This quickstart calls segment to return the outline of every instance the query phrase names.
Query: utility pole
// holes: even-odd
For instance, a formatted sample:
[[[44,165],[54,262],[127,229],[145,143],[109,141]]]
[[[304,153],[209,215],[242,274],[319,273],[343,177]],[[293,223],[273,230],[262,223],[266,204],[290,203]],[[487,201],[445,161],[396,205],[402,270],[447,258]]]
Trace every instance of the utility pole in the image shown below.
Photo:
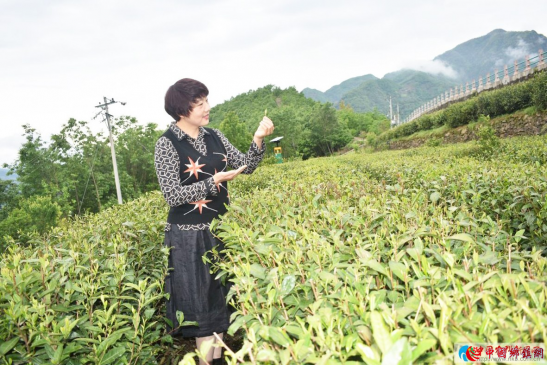
[[[393,114],[392,99],[390,94],[389,101],[389,112],[390,124],[390,128],[394,128],[396,125],[396,123],[394,119]]]
[[[100,108],[105,111],[106,118],[109,134],[110,143],[112,158],[113,167],[116,187],[118,203],[121,204],[123,203],[122,198],[120,185],[117,166],[114,143],[111,128],[110,119],[111,115],[108,112],[108,105],[113,104],[118,102],[113,99],[109,100],[104,96],[104,104],[100,104],[95,107]],[[127,104],[124,102],[119,102],[123,105]]]
[[[390,115],[390,122],[393,121],[393,115],[392,102],[391,95],[389,99]]]

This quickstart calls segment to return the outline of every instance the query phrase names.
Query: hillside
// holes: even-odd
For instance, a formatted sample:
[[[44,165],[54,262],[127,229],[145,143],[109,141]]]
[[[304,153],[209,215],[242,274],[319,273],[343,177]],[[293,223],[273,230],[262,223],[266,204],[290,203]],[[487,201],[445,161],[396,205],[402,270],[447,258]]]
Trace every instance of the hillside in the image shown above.
[[[220,129],[235,146],[242,151],[246,151],[252,140],[252,136],[265,112],[275,123],[275,132],[266,139],[267,142],[276,137],[284,137],[281,143],[284,158],[305,158],[321,156],[337,151],[351,141],[352,135],[356,135],[363,131],[384,131],[379,124],[385,124],[386,118],[378,113],[360,114],[355,112],[350,108],[338,111],[328,104],[323,104],[306,97],[293,87],[282,89],[271,85],[241,94],[211,109],[211,127]],[[271,155],[274,145],[267,143],[267,155]]]
[[[209,126],[213,128],[218,128],[228,112],[234,112],[237,116],[246,126],[249,132],[253,132],[264,115],[265,109],[268,109],[268,115],[273,115],[281,111],[289,109],[297,110],[302,114],[307,114],[318,103],[308,98],[307,98],[293,87],[282,89],[272,85],[268,85],[261,88],[237,95],[229,100],[215,106],[211,109],[210,113],[211,121]]]
[[[539,49],[545,49],[547,46],[547,37],[534,31],[516,32],[505,31],[501,29],[497,29],[484,36],[467,41],[444,53],[434,58],[434,60],[441,60],[455,70],[458,74],[458,82],[464,82],[471,81],[481,76],[485,77],[487,73],[493,73],[495,69],[502,70],[505,65],[512,66],[515,60],[519,61],[523,61],[526,55],[536,56]]]
[[[467,41],[433,59],[443,62],[457,72],[457,79],[452,79],[442,74],[434,74],[408,69],[401,70],[386,74],[382,79],[369,75],[348,79],[323,93],[317,90],[307,88],[302,91],[306,96],[319,101],[329,101],[336,105],[342,100],[359,112],[371,111],[375,108],[387,115],[389,108],[389,96],[391,95],[394,105],[399,104],[401,118],[405,118],[408,114],[419,106],[455,86],[472,80],[501,68],[506,64],[510,67],[515,60],[522,61],[527,54],[532,55],[537,54],[539,48],[547,48],[547,37],[534,31],[518,32],[510,32],[498,29],[483,36]]]
[[[358,87],[362,84],[368,81],[378,80],[378,78],[373,75],[370,74],[352,78],[345,81],[338,85],[333,86],[326,91],[324,93],[320,91],[315,89],[305,88],[302,92],[305,96],[322,102],[330,102],[334,104],[338,104],[344,95],[354,89]]]
[[[389,98],[391,95],[393,107],[393,113],[396,113],[397,104],[402,118],[421,105],[423,100],[427,100],[432,95],[437,95],[454,85],[452,80],[443,76],[435,76],[424,72],[411,70],[402,70],[385,75],[384,78],[368,81],[363,83],[356,88],[343,95],[342,100],[353,107],[356,111],[363,112],[369,111],[376,108],[384,114],[389,115]]]
[[[236,310],[227,338],[236,332],[245,334],[240,347],[224,351],[230,363],[244,362],[251,357],[256,364],[316,364],[327,358],[333,363],[358,364],[392,363],[389,359],[412,359],[413,364],[451,363],[458,343],[545,343],[547,261],[546,256],[547,140],[543,137],[505,139],[499,152],[490,161],[474,158],[475,143],[400,151],[360,153],[261,167],[251,176],[240,176],[231,183],[232,208],[212,229],[226,244],[225,256],[215,264],[216,274],[233,282],[230,299]],[[165,294],[161,289],[167,270],[167,249],[161,246],[164,222],[168,208],[158,191],[133,201],[66,224],[47,237],[34,239],[32,246],[15,245],[0,255],[0,334],[2,354],[15,363],[103,363],[178,363],[183,356],[192,357],[192,347],[176,346],[165,330]],[[40,340],[29,341],[39,330]],[[180,364],[192,364],[188,358]]]

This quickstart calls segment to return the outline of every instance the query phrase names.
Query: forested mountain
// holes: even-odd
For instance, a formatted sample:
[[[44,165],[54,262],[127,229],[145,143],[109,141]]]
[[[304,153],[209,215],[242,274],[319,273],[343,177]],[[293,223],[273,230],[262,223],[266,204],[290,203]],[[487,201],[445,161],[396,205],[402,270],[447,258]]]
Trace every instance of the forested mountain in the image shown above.
[[[280,110],[287,109],[296,108],[305,113],[309,112],[317,103],[307,98],[293,87],[284,89],[271,85],[267,85],[259,89],[240,94],[212,108],[210,113],[211,119],[209,127],[218,128],[228,112],[235,112],[239,119],[249,127],[249,131],[254,130],[264,115],[265,109],[269,110],[267,114],[276,113]]]
[[[293,157],[300,156],[304,158],[329,155],[334,151],[344,146],[355,136],[361,133],[372,133],[376,135],[382,132],[385,128],[389,128],[389,122],[385,116],[377,112],[363,113],[356,113],[352,108],[343,106],[337,111],[329,104],[324,104],[306,97],[303,93],[299,92],[293,87],[282,89],[271,85],[241,94],[227,101],[212,108],[210,127],[219,128],[235,146],[242,150],[246,150],[251,142],[253,134],[267,109],[267,114],[275,123],[275,132],[267,140],[283,136],[283,157]],[[358,80],[349,80],[346,84],[332,90],[329,95],[334,95],[348,85],[356,84]],[[375,78],[371,75],[359,77],[365,79]],[[274,146],[268,143],[268,150],[272,150]]]
[[[319,141],[329,139],[327,150],[341,147],[348,143],[351,137],[347,128],[341,128],[337,131],[331,132],[330,136],[319,137],[315,135],[314,148],[310,141],[313,132],[320,123],[331,124],[331,128],[338,125],[334,108],[321,109],[322,104],[304,96],[293,87],[281,89],[272,85],[267,86],[241,94],[227,101],[212,108],[210,127],[220,128],[229,140],[240,150],[246,151],[252,139],[252,135],[258,126],[265,113],[275,122],[275,133],[266,140],[268,141],[276,137],[283,137],[283,151],[285,158],[300,155],[306,156],[323,155],[327,153],[318,151],[312,152],[308,149],[312,150],[319,145]],[[316,115],[319,110],[330,113],[326,119]],[[271,144],[267,144],[269,152],[274,148]],[[343,137],[338,138],[333,134],[342,134]],[[304,148],[305,144],[310,148]]]
[[[302,92],[308,97],[318,101],[325,102],[330,102],[336,105],[340,101],[345,94],[351,91],[367,81],[378,80],[378,78],[370,74],[356,77],[347,80],[338,85],[333,86],[324,93],[320,91],[315,89],[305,88]]]
[[[456,76],[451,78],[440,73],[433,74],[409,69],[405,69],[387,74],[381,79],[368,75],[352,78],[332,87],[324,93],[318,90],[306,88],[303,91],[304,95],[318,101],[331,101],[336,107],[342,100],[358,112],[367,112],[375,109],[387,115],[389,111],[389,97],[392,97],[394,108],[399,105],[401,118],[405,118],[408,114],[421,105],[457,85],[462,85],[497,69],[501,70],[505,64],[512,66],[515,60],[522,61],[526,55],[537,55],[539,49],[547,49],[547,37],[534,31],[516,32],[509,32],[498,28],[484,36],[467,41],[433,59],[440,61],[455,71]]]
[[[267,86],[241,94],[227,101],[212,108],[210,114],[211,118],[210,127],[215,128],[220,128],[231,142],[240,150],[246,151],[252,139],[252,135],[258,126],[266,111],[268,116],[276,123],[275,133],[266,140],[280,136],[284,136],[285,155],[290,156],[297,155],[298,141],[302,139],[314,107],[320,104],[312,99],[307,98],[293,87],[281,89],[272,85]],[[274,147],[268,144],[269,151]]]
[[[493,73],[496,69],[501,70],[505,65],[512,66],[515,60],[522,62],[526,55],[536,56],[539,49],[547,50],[547,37],[534,31],[514,32],[509,32],[501,29],[497,29],[484,36],[470,40],[459,45],[453,49],[438,56],[433,59],[442,61],[454,69],[458,74],[458,81],[463,82],[472,81],[480,76],[484,76],[488,73]]]

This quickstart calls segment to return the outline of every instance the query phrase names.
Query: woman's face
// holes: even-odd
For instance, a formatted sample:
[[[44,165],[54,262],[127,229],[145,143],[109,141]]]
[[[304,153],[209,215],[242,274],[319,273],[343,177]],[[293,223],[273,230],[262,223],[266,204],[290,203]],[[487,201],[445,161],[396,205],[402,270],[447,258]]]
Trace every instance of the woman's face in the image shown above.
[[[206,126],[209,122],[209,117],[210,107],[207,96],[199,99],[193,104],[193,108],[188,117],[181,117],[185,122],[195,126]]]

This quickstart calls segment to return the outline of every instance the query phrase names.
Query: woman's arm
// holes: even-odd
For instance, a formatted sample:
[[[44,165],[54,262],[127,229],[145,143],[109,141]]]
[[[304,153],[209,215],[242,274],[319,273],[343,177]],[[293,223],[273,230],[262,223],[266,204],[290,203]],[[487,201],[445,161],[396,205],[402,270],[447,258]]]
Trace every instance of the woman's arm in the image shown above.
[[[180,180],[180,160],[177,152],[169,139],[165,137],[161,137],[156,143],[155,152],[155,167],[161,191],[168,205],[172,207],[178,206],[186,203],[198,201],[204,199],[210,195],[216,196],[218,193],[213,177],[188,185],[181,185]]]
[[[242,173],[247,174],[251,174],[257,167],[264,155],[265,147],[264,138],[272,133],[274,129],[273,122],[265,116],[254,134],[253,141],[246,155],[244,154],[234,147],[223,134],[223,133],[216,129],[214,130],[220,138],[227,152],[227,161],[229,166],[233,168],[238,169],[243,166],[247,166]]]
[[[247,174],[251,174],[258,166],[264,155],[265,149],[265,144],[262,142],[260,146],[253,140],[253,141],[246,155],[233,146],[221,131],[217,129],[212,129],[220,138],[226,150],[227,154],[226,156],[228,165],[236,170],[245,165],[248,167],[241,173]]]

